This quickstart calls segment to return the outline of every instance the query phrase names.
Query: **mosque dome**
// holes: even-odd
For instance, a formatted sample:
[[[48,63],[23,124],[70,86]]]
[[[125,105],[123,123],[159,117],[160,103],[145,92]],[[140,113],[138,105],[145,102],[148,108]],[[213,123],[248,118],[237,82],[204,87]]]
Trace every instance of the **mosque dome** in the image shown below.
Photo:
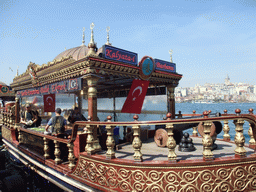
[[[7,85],[6,83],[0,81],[0,85],[4,86],[8,86]]]
[[[74,60],[79,60],[85,57],[87,54],[89,50],[88,47],[83,44],[80,46],[69,49],[66,50],[58,55],[53,59],[58,60],[59,60],[63,57],[67,57],[72,56]]]

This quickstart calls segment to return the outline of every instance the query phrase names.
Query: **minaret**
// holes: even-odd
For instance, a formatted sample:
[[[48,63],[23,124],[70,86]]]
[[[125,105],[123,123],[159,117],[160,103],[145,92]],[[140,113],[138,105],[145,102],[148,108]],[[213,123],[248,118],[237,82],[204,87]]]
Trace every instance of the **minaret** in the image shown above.
[[[172,56],[173,50],[171,49],[169,50],[170,58],[170,62],[173,63]]]
[[[85,26],[83,29],[82,41],[82,45],[80,46],[84,46],[85,44]]]
[[[111,43],[109,41],[109,33],[110,29],[109,25],[106,29],[107,33],[107,40],[106,45],[111,45]]]
[[[19,73],[18,70],[19,66],[17,66],[17,70],[15,78],[16,77],[20,74]]]

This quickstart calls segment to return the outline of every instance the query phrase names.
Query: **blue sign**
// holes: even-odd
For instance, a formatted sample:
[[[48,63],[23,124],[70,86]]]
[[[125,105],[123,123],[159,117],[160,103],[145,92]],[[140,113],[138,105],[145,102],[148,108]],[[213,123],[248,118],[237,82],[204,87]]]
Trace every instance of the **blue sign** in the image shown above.
[[[106,59],[110,59],[112,60],[124,62],[132,65],[137,66],[137,53],[131,52],[121,49],[112,46],[106,45],[104,45],[103,52],[104,50],[104,55]]]
[[[176,64],[174,63],[169,62],[157,59],[153,59],[155,60],[156,68],[156,70],[167,72],[176,73]]]

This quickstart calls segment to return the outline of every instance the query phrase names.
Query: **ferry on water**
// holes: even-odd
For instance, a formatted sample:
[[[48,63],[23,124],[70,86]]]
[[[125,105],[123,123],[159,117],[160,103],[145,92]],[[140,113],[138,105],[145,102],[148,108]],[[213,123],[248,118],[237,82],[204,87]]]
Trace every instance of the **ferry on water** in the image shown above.
[[[182,77],[176,70],[176,65],[172,60],[166,61],[148,56],[144,56],[138,62],[138,53],[118,48],[110,44],[107,35],[107,43],[97,49],[93,32],[94,24],[91,24],[91,37],[88,46],[84,44],[84,34],[81,46],[66,50],[58,55],[53,61],[40,65],[30,62],[26,71],[14,78],[10,86],[15,93],[15,102],[10,103],[1,110],[1,126],[3,143],[11,158],[22,163],[25,167],[66,191],[115,191],[122,192],[153,191],[157,192],[176,191],[184,192],[221,191],[256,191],[256,157],[255,153],[256,145],[256,118],[252,109],[248,109],[248,114],[241,114],[241,110],[229,111],[220,108],[221,113],[213,113],[207,109],[201,114],[197,114],[195,110],[189,114],[175,114],[175,102],[174,91]],[[73,105],[81,113],[88,113],[84,120],[72,121],[68,118],[73,109],[60,108],[67,124],[65,131],[53,132],[47,124],[52,117],[56,115],[56,103],[61,94],[62,99],[66,97],[75,96]],[[166,95],[167,102],[165,118],[149,121],[139,121],[144,98],[149,95],[153,97],[161,95]],[[14,176],[12,181],[2,175],[0,186],[10,191],[20,189],[24,184]],[[42,118],[41,124],[22,123],[26,106],[38,112],[36,119]],[[102,110],[97,101],[103,98],[112,99],[114,109]],[[121,111],[115,109],[115,100],[120,97],[126,98]],[[131,114],[132,119],[117,122],[116,113],[123,114]],[[236,135],[234,141],[230,140],[229,123],[234,123]],[[191,136],[183,132],[188,129],[194,129]],[[247,145],[245,142],[245,134],[249,135],[251,139]],[[245,121],[249,123],[249,131],[244,131]],[[101,112],[107,115],[102,119],[97,118]],[[125,137],[121,140],[117,137],[121,131]],[[223,139],[217,139],[217,134],[223,134]],[[89,104],[84,108],[83,101]]]

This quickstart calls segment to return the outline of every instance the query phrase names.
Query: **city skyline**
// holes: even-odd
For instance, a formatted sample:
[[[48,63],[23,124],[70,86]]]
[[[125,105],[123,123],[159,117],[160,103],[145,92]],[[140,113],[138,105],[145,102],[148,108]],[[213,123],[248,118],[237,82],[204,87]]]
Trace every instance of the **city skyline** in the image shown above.
[[[249,0],[232,0],[222,1],[192,0],[170,1],[140,0],[106,1],[102,2],[93,0],[82,1],[78,0],[48,1],[30,0],[26,1],[10,0],[2,0],[0,4],[0,54],[1,62],[0,81],[10,85],[18,68],[19,74],[25,72],[30,62],[41,65],[51,61],[59,54],[65,50],[82,45],[82,30],[85,26],[85,45],[88,45],[90,38],[90,23],[95,22],[94,39],[100,49],[107,41],[106,27],[110,27],[109,35],[111,45],[119,48],[138,53],[139,60],[146,55],[170,62],[169,50],[172,50],[172,60],[176,65],[177,73],[184,75],[179,84],[180,87],[191,86],[196,83],[221,83],[222,78],[228,73],[231,79],[241,82],[255,84],[256,32],[256,2]]]

